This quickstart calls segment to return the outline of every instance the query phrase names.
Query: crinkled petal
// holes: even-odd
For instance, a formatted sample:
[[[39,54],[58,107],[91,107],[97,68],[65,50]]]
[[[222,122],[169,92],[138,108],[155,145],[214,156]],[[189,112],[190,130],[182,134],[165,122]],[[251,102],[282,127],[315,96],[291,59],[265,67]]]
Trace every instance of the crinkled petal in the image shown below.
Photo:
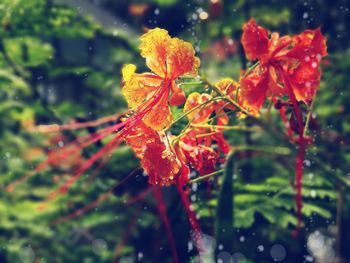
[[[264,28],[260,26],[257,25],[254,19],[250,19],[248,22],[243,25],[243,32],[241,40],[244,49],[247,57],[250,60],[254,60],[267,53],[268,53],[268,46],[269,42],[268,31]]]
[[[187,116],[189,120],[193,123],[201,123],[207,121],[210,116],[213,112],[214,110],[212,102],[205,105],[202,104],[211,99],[210,95],[205,93],[201,94],[197,92],[192,92],[188,97],[184,107],[184,111],[185,113],[191,111],[188,115]],[[199,106],[199,105],[203,105],[204,106],[197,109],[192,111],[191,110]]]
[[[197,75],[197,71],[200,63],[200,61],[195,55],[195,51],[190,43],[184,41],[177,38],[172,38],[170,43],[168,56],[167,58],[168,78],[175,79],[180,76],[185,75],[193,75],[193,76]]]
[[[241,102],[240,94],[238,89],[239,85],[237,82],[230,78],[224,78],[214,85],[223,93],[228,96],[233,100],[239,103]]]
[[[151,143],[146,145],[146,149],[143,157],[141,161],[142,166],[148,175],[150,184],[158,184],[163,186],[167,186],[173,183],[175,178],[179,173],[181,169],[181,165],[174,152],[170,147],[164,143]]]
[[[161,86],[163,80],[157,76],[151,73],[137,74],[135,72],[136,67],[131,67],[135,65],[125,65],[122,71],[123,75],[123,80],[124,84],[122,90],[122,92],[127,101],[129,108],[134,108],[140,105],[150,95],[152,95],[155,90]]]
[[[254,112],[258,112],[265,100],[268,94],[269,80],[269,73],[267,67],[257,67],[252,73],[247,76],[240,78],[240,88],[243,101],[244,105]]]
[[[294,37],[295,45],[286,55],[286,58],[292,61],[295,60],[297,61],[296,65],[290,70],[286,72],[287,73],[292,84],[293,89],[297,99],[307,103],[311,101],[315,94],[319,86],[320,78],[320,63],[323,57],[327,55],[326,40],[319,29],[314,30],[307,30],[300,34]]]
[[[146,64],[154,73],[163,78],[175,79],[180,76],[189,74],[190,75],[196,75],[200,63],[199,59],[195,55],[195,51],[190,43],[184,41],[177,38],[171,38],[166,30],[155,28],[142,35],[140,39],[141,43],[140,47],[142,56],[146,58]]]
[[[165,92],[164,93],[160,99],[146,115],[144,119],[143,119],[146,124],[147,125],[152,128],[158,131],[162,130],[166,128],[171,124],[173,120],[173,116],[169,107],[168,102],[169,91]]]
[[[145,151],[145,146],[150,143],[156,143],[160,141],[158,133],[149,127],[147,126],[142,122],[139,123],[139,124],[132,127],[125,138],[126,143],[133,149],[135,153],[138,158],[142,158]]]
[[[133,127],[128,133],[125,139],[126,143],[133,149],[137,157],[141,159],[141,166],[148,175],[150,184],[169,185],[173,183],[176,177],[181,172],[181,162],[179,161],[175,152],[171,147],[167,140],[164,133],[160,133],[152,129],[142,122],[139,122],[137,126]]]
[[[314,68],[307,63],[304,62],[299,65],[297,69],[294,70],[292,74],[289,74],[289,79],[292,85],[293,90],[297,100],[306,102],[307,103],[311,102],[319,86],[320,80],[320,73],[318,69]]]
[[[140,47],[142,57],[146,58],[146,63],[149,68],[156,74],[161,77],[166,77],[168,72],[167,67],[167,56],[171,41],[171,38],[166,30],[158,28],[150,30],[146,33],[140,37],[141,42]]]
[[[193,146],[189,144],[185,144],[184,142],[180,142],[180,146],[182,150],[182,151],[186,157],[188,164],[202,175],[210,173],[214,171],[215,171],[215,166],[217,163],[218,154],[211,148],[203,145],[197,145]]]

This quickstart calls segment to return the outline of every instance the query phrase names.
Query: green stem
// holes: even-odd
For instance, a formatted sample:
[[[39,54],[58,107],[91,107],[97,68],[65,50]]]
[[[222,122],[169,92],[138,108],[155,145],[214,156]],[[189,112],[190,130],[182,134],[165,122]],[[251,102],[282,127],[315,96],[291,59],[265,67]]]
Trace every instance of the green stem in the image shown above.
[[[304,128],[303,133],[304,138],[307,134],[308,129],[310,121],[312,114],[312,110],[314,106],[315,98],[316,97],[314,97],[308,110],[308,112]]]
[[[220,169],[220,170],[204,175],[196,178],[189,181],[188,184],[196,183],[200,181],[204,180],[213,176],[220,174],[224,172],[224,169]]]
[[[207,101],[206,101],[202,104],[196,106],[190,110],[186,112],[176,119],[166,128],[163,130],[165,131],[169,130],[173,125],[191,113],[196,110],[214,101],[218,100],[222,100],[224,98],[220,97],[215,97],[211,99]]]
[[[256,131],[260,129],[258,128],[252,128],[239,125],[230,126],[216,125],[198,124],[191,124],[192,127],[201,128],[210,128],[222,130],[234,130],[251,131]]]
[[[261,152],[272,154],[283,155],[289,155],[291,154],[291,150],[290,149],[286,147],[276,146],[258,146],[245,145],[241,146],[236,146],[232,148],[236,151],[248,151],[246,150]]]
[[[228,96],[222,91],[215,86],[216,85],[211,84],[208,80],[204,78],[203,81],[203,83],[207,84],[208,86],[219,94],[226,100],[236,107],[240,111],[248,116],[252,116],[249,112],[240,105],[234,100]]]
[[[277,146],[278,147],[266,146],[259,146],[261,147],[253,146],[243,145],[241,146],[237,146],[233,147],[233,151],[236,153],[237,152],[250,150],[251,151],[261,152],[270,154],[285,155],[289,155],[291,154],[291,150],[289,148]],[[221,169],[220,170],[201,176],[193,179],[188,182],[188,184],[195,183],[206,179],[211,177],[222,173],[226,170],[222,169]]]

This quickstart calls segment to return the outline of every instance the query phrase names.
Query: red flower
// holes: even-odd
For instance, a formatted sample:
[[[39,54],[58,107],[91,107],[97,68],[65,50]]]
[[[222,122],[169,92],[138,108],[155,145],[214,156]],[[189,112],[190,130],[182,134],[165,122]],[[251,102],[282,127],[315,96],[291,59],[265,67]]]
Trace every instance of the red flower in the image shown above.
[[[131,129],[125,139],[128,145],[132,147],[137,157],[141,159],[141,165],[149,177],[149,184],[169,185],[172,184],[177,176],[181,173],[182,165],[175,152],[169,142],[164,132],[157,132],[141,122],[136,126]]]
[[[311,102],[319,85],[320,79],[319,65],[322,58],[327,55],[326,46],[326,41],[319,28],[315,30],[307,30],[298,35],[279,37],[279,33],[272,33],[270,37],[266,29],[257,25],[253,18],[243,26],[242,42],[246,55],[249,60],[254,60],[258,59],[259,63],[251,72],[246,73],[240,79],[242,97],[244,101],[244,105],[253,110],[259,110],[267,97],[273,97],[286,95],[290,95],[285,83],[286,79],[290,83],[293,93],[297,100],[307,103]]]
[[[217,164],[221,163],[225,154],[229,152],[229,147],[222,134],[222,129],[218,128],[204,127],[199,127],[193,126],[184,131],[179,141],[179,147],[180,151],[184,157],[184,162],[201,174],[207,174],[215,171]],[[232,109],[232,106],[229,106],[227,102],[222,100],[209,102],[211,95],[205,93],[201,94],[195,92],[190,94],[184,107],[184,112],[188,112],[188,119],[192,125],[200,124],[207,124],[211,116],[215,114],[216,118],[216,122],[219,126],[228,124],[229,120],[224,110],[226,108]],[[230,79],[226,79],[217,83],[216,87],[225,93],[227,92],[233,96],[238,86],[237,83]],[[197,106],[204,105],[201,107]]]

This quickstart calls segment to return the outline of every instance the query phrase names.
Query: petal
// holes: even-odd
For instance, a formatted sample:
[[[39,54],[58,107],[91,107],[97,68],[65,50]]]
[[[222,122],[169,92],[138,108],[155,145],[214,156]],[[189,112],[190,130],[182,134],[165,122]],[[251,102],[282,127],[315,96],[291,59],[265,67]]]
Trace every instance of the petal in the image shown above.
[[[149,183],[152,184],[169,185],[174,182],[175,177],[178,175],[181,169],[181,164],[176,155],[175,151],[171,147],[164,133],[157,132],[143,123],[144,122],[140,122],[129,131],[125,139],[126,143],[135,151],[137,157],[141,159],[141,165],[144,170],[149,176]]]
[[[171,38],[166,30],[155,28],[142,35],[140,39],[141,43],[140,47],[142,56],[146,58],[146,64],[154,73],[161,77],[165,78],[165,77],[173,80],[180,76],[187,74],[192,75],[196,75],[200,63],[199,59],[195,55],[195,51],[190,43],[184,41],[177,38]]]
[[[180,146],[182,151],[186,157],[188,164],[202,175],[210,173],[214,171],[215,171],[215,166],[217,162],[218,156],[216,152],[211,148],[203,145],[198,144],[193,146],[189,144],[185,144],[184,142],[180,142]]]
[[[122,70],[122,74],[123,82],[128,82],[132,76],[133,76],[136,71],[136,65],[132,64],[127,64],[123,66]]]
[[[150,95],[158,88],[162,85],[162,79],[158,78],[156,75],[149,73],[140,74],[136,74],[135,71],[136,67],[133,65],[127,65],[122,68],[123,80],[124,84],[122,90],[122,92],[127,101],[129,108],[134,108],[138,106]]]
[[[314,68],[307,63],[301,63],[296,70],[294,70],[292,74],[289,75],[289,78],[292,84],[293,90],[298,101],[303,101],[307,103],[311,102],[319,86],[320,80],[320,73],[318,69]]]
[[[170,98],[169,102],[171,106],[180,106],[184,104],[186,100],[186,97],[184,92],[173,80],[172,85],[172,90],[171,88],[172,94]]]
[[[250,60],[254,60],[267,53],[268,51],[269,38],[268,37],[268,31],[264,28],[260,26],[257,25],[254,19],[250,19],[247,23],[243,25],[243,32],[241,40],[244,49],[247,57]]]
[[[260,67],[258,66],[252,73],[247,76],[240,78],[241,93],[244,105],[254,112],[259,111],[266,98],[269,84],[269,75],[267,67]]]
[[[230,78],[224,78],[217,83],[215,84],[216,88],[220,90],[223,93],[227,95],[233,100],[238,101],[238,89],[239,85],[237,82]]]
[[[292,61],[296,61],[294,67],[286,72],[288,75],[291,82],[297,99],[307,103],[311,101],[315,93],[319,86],[320,78],[320,72],[319,67],[322,58],[327,55],[326,44],[326,40],[319,29],[314,30],[307,30],[300,34],[294,37],[295,45],[286,55],[286,58]]]
[[[176,177],[179,173],[181,169],[181,165],[174,152],[166,142],[162,141],[151,143],[146,145],[146,149],[143,157],[141,161],[142,166],[148,175],[150,184],[158,184],[163,186],[167,186],[173,183]]]
[[[175,79],[178,77],[186,74],[196,76],[198,68],[200,64],[200,60],[195,56],[195,51],[190,43],[184,41],[177,38],[172,38],[170,43],[168,57],[167,59],[168,75],[171,79]]]
[[[146,58],[146,64],[153,72],[159,76],[163,77],[167,76],[167,56],[169,47],[171,42],[171,38],[166,30],[158,28],[150,30],[144,34],[140,37],[141,42],[140,47],[142,57]]]
[[[326,56],[327,54],[326,38],[322,34],[320,28],[313,30],[307,30],[298,35],[296,35],[293,39],[295,43],[295,47],[288,52],[287,56],[290,57],[302,59],[306,59],[306,56],[308,56],[312,59],[316,59],[320,61],[322,57]]]
[[[226,141],[224,137],[222,132],[217,132],[213,137],[213,138],[217,143],[219,151],[226,155],[227,154],[229,153],[230,147],[229,143]]]
[[[168,92],[164,92],[164,94],[162,94],[160,99],[147,114],[143,120],[144,120],[145,124],[154,129],[158,131],[162,130],[166,128],[171,124],[173,120],[173,116],[169,107],[168,102],[169,90]]]
[[[195,123],[201,123],[207,121],[210,116],[213,112],[214,111],[213,104],[209,103],[187,114],[188,119],[192,122]],[[185,113],[202,104],[211,99],[210,95],[205,93],[201,94],[197,92],[192,92],[188,97],[184,107],[184,111]]]
[[[150,143],[153,143],[159,141],[159,136],[156,131],[147,126],[142,122],[141,122],[137,125],[132,127],[125,138],[126,143],[131,147],[132,147],[135,153],[138,158],[142,158],[145,150],[145,146]]]

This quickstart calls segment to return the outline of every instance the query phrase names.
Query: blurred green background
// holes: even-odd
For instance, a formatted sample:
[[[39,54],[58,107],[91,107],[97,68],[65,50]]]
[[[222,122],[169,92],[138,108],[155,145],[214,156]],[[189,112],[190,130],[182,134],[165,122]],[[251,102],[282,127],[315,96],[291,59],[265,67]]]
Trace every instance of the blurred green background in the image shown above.
[[[140,72],[147,70],[138,50],[138,38],[146,28],[161,27],[193,44],[201,60],[200,73],[215,81],[223,77],[238,77],[240,70],[247,66],[239,41],[243,23],[252,17],[269,29],[284,34],[296,34],[308,28],[320,27],[328,39],[329,54],[323,65],[323,75],[310,127],[316,142],[308,150],[305,162],[303,222],[301,233],[296,239],[292,234],[296,224],[293,183],[294,156],[260,155],[242,159],[236,167],[234,185],[234,251],[218,253],[219,262],[350,262],[350,194],[349,190],[350,134],[350,74],[350,30],[349,4],[347,0],[236,0],[190,0],[186,1],[172,0],[128,1],[119,0],[0,0],[0,262],[173,262],[163,226],[151,194],[136,202],[131,201],[147,189],[147,181],[138,168],[138,162],[129,148],[123,146],[116,149],[105,165],[99,161],[68,193],[49,203],[45,211],[38,211],[38,207],[57,186],[60,179],[69,175],[75,161],[58,161],[52,168],[38,174],[8,193],[4,190],[8,183],[22,177],[44,158],[51,148],[61,147],[79,136],[95,132],[92,128],[50,136],[26,131],[37,124],[67,123],[92,120],[124,110],[127,106],[120,92],[120,71],[123,64],[132,63],[137,64]],[[196,251],[187,220],[178,195],[173,187],[163,189],[180,262],[196,262]],[[217,204],[218,189],[215,179],[213,189],[208,195],[207,184],[193,184],[191,199],[200,218],[204,239],[209,252],[203,256],[205,262],[216,262],[211,252],[218,247],[213,236],[214,210]],[[251,134],[247,132],[230,132],[225,135],[232,144],[279,145],[278,139],[268,134]],[[57,224],[52,222],[79,209],[104,196],[107,191],[113,193],[82,216]],[[86,159],[99,149],[104,142],[99,142],[83,151],[79,157],[79,161]],[[118,188],[113,187],[133,171],[132,176]],[[273,112],[273,118],[278,122],[278,115]],[[194,85],[191,90],[201,88]]]

